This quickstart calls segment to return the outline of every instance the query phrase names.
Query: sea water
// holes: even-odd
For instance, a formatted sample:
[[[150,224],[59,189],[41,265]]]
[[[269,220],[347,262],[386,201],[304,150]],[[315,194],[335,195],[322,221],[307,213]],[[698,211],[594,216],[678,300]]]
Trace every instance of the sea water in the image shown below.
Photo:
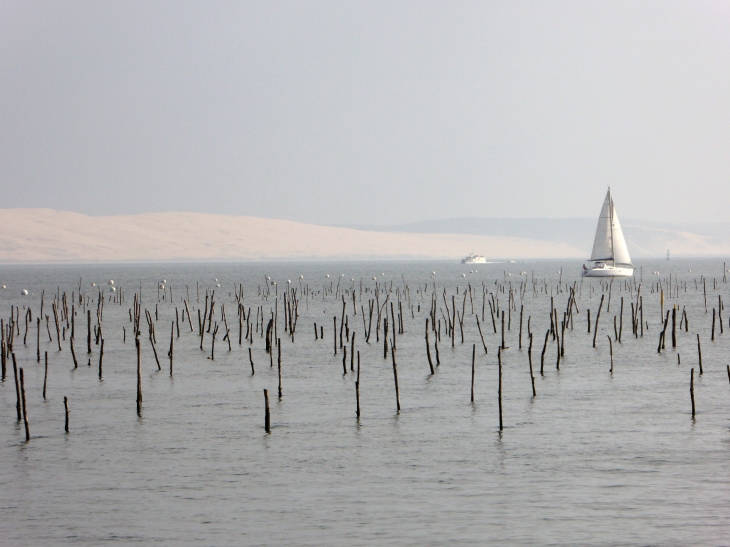
[[[23,422],[17,422],[12,360],[0,389],[0,544],[5,545],[458,545],[724,545],[730,543],[730,387],[727,370],[730,310],[723,313],[724,331],[710,340],[713,309],[730,297],[719,260],[637,261],[636,283],[643,297],[644,337],[631,333],[631,304],[637,297],[622,281],[613,281],[610,304],[599,280],[580,279],[580,263],[568,260],[468,265],[434,262],[3,266],[0,270],[0,309],[7,325],[12,305],[21,307],[13,351],[24,372],[31,441],[26,443]],[[404,332],[395,336],[401,411],[396,410],[392,356],[383,357],[383,329],[366,344],[361,303],[366,313],[376,285],[391,292],[389,302],[402,302]],[[243,285],[243,303],[254,319],[260,305],[268,319],[278,297],[277,335],[281,340],[283,398],[277,398],[277,357],[268,355],[260,331],[240,344],[235,290]],[[556,344],[550,335],[542,375],[539,364],[553,297],[561,321],[574,283],[578,293],[559,371],[556,366]],[[59,353],[51,304],[56,294],[76,294],[75,349],[80,367],[73,369],[68,331]],[[360,420],[356,418],[355,374],[350,370],[349,341],[345,375],[340,347],[334,355],[333,316],[340,325],[343,291],[350,334],[360,355]],[[686,309],[690,330],[678,332],[678,348],[657,352],[662,317],[658,282],[665,291],[664,309]],[[86,351],[86,314],[78,302],[79,283],[96,325],[97,294],[103,290],[103,379],[98,376],[99,347]],[[439,344],[440,366],[430,375],[424,334],[434,288],[442,335]],[[142,413],[136,413],[136,354],[129,309],[141,287]],[[201,351],[197,310],[204,311],[206,291],[215,292],[217,333],[213,360],[208,332]],[[509,323],[502,358],[503,431],[499,429],[498,395],[500,320],[493,325],[487,301],[495,298]],[[283,295],[289,285],[300,299],[294,341],[284,329]],[[188,299],[194,331],[181,317],[171,376],[167,357],[171,323],[183,309]],[[458,323],[453,348],[444,326],[452,298],[463,321],[464,343]],[[53,342],[49,338],[44,317],[41,325],[41,363],[36,360],[36,323],[42,290]],[[608,340],[624,297],[622,341],[613,340],[614,370],[611,374]],[[154,318],[160,369],[155,362],[143,310]],[[587,331],[587,310],[594,324],[601,294],[605,295],[596,343]],[[532,357],[537,395],[533,398],[528,361],[527,317],[533,337]],[[270,390],[271,434],[264,432],[264,389]],[[696,416],[691,418],[690,369],[694,368]],[[64,433],[64,395],[70,400],[70,433]],[[470,400],[473,344],[476,348],[474,404]],[[49,360],[47,399],[42,398],[45,351]],[[230,352],[219,312],[224,305],[231,339]],[[696,333],[700,333],[704,374],[699,375]],[[24,315],[28,306],[33,312],[26,345]],[[519,345],[519,311],[524,305],[522,350]],[[485,355],[476,322],[478,315],[488,351]],[[324,339],[315,340],[314,323],[324,328]],[[514,308],[508,313],[510,287],[515,290]],[[669,273],[680,292],[669,294]],[[435,364],[434,332],[430,333],[431,354]],[[251,375],[248,347],[256,367]]]

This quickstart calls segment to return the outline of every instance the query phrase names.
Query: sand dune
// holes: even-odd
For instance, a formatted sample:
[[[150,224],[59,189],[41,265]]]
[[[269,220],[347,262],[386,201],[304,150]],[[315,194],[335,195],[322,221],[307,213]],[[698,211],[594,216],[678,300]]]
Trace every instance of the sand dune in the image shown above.
[[[69,212],[46,209],[0,209],[0,261],[6,263],[29,262],[104,262],[109,261],[264,260],[389,259],[415,259],[419,258],[458,259],[473,251],[494,258],[581,258],[585,253],[570,244],[501,236],[372,232],[352,229],[320,226],[289,221],[249,217],[177,212],[95,217]]]

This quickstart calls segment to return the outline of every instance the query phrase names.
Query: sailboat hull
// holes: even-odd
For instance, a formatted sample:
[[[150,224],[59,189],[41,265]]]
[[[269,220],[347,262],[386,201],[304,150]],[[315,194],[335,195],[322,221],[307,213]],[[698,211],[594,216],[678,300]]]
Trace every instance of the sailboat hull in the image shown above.
[[[631,277],[634,272],[634,268],[618,267],[606,266],[601,268],[584,269],[582,272],[582,277],[598,277],[602,278],[607,277]]]

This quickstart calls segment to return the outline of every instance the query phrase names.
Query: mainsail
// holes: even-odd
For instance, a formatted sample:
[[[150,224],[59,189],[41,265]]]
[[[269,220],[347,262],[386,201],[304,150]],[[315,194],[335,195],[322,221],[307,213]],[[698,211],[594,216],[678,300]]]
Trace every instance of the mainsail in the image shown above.
[[[631,265],[631,261],[620,224],[610,193],[610,188],[605,198],[599,218],[592,252],[590,261],[611,261],[615,265],[620,264]]]

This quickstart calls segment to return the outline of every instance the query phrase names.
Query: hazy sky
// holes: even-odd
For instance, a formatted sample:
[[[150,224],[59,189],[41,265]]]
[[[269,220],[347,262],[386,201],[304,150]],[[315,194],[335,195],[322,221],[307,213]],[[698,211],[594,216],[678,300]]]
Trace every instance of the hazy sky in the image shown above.
[[[175,210],[262,216],[320,223],[396,223],[444,217],[595,217],[599,213],[606,186],[611,185],[620,216],[673,221],[727,220],[730,212],[730,2],[594,2],[453,2],[340,1],[320,2],[111,2],[0,1],[0,207],[48,207],[97,215]]]

